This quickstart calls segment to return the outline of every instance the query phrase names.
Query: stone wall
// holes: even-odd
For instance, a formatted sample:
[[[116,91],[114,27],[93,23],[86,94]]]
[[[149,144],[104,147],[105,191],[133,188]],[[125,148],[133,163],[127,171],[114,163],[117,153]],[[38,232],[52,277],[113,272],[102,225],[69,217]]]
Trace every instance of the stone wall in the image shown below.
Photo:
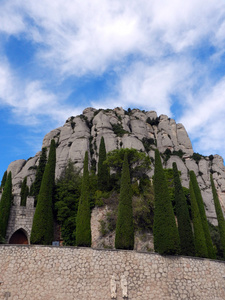
[[[34,198],[32,197],[28,197],[27,200],[26,207],[20,205],[21,196],[15,195],[14,198],[12,207],[11,207],[9,219],[6,235],[6,242],[8,243],[11,237],[17,230],[22,229],[26,236],[27,236],[28,242],[29,244],[30,240],[30,237],[32,226],[35,209],[34,206]]]
[[[124,299],[143,300],[191,299],[218,300],[225,299],[225,263],[220,261],[172,256],[163,257],[156,254],[144,253],[133,251],[99,250],[88,248],[64,247],[36,246],[20,246],[0,245],[0,299],[25,300],[54,300],[58,299],[69,300],[75,299],[90,300]]]

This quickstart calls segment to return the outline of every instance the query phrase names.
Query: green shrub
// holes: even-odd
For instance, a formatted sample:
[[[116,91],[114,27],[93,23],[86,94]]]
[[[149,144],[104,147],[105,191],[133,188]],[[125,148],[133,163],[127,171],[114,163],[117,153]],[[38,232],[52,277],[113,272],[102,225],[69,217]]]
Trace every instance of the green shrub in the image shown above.
[[[201,159],[203,156],[201,154],[197,153],[192,153],[194,154],[190,157],[193,159],[194,159],[197,164],[198,164]]]
[[[99,227],[99,231],[102,237],[106,236],[108,234],[107,225],[105,221],[103,220],[99,220],[100,226]]]
[[[72,120],[70,124],[72,129],[73,130],[74,130],[76,123],[73,121]]]
[[[152,126],[155,125],[156,127],[159,123],[160,119],[159,117],[153,118],[151,119],[149,116],[146,120],[146,122]]]
[[[168,161],[172,154],[171,150],[168,148],[164,151],[163,156],[164,154],[164,160],[165,162]]]
[[[214,156],[212,155],[210,155],[209,158],[210,161],[212,162],[214,158]]]
[[[116,228],[117,218],[117,209],[114,209],[114,210],[107,212],[106,217],[108,229],[109,232],[113,232]]]
[[[104,206],[103,197],[108,195],[106,194],[108,193],[104,193],[100,190],[97,190],[95,193],[94,197],[95,205],[95,206],[100,207]]]
[[[117,181],[119,182],[121,177],[121,173],[124,160],[124,156],[126,152],[127,153],[131,182],[132,182],[134,178],[139,179],[140,179],[145,176],[146,176],[146,172],[150,171],[150,166],[151,162],[149,156],[144,153],[137,150],[133,148],[123,148],[119,149],[116,149],[107,153],[107,158],[105,163],[114,171],[114,173],[111,177],[112,180],[113,175]]]
[[[216,258],[220,260],[224,260],[223,249],[221,243],[219,230],[218,226],[215,226],[209,222],[208,222],[210,233],[214,247],[216,248]]]
[[[164,151],[163,156],[164,154],[164,161],[167,162],[172,155],[175,156],[177,156],[181,158],[181,160],[184,154],[185,154],[181,149],[177,151],[173,151],[173,152],[168,148]]]
[[[112,129],[115,135],[119,137],[121,137],[125,134],[128,133],[128,132],[124,130],[122,125],[119,123],[115,124],[112,124]]]
[[[142,137],[142,142],[146,152],[148,152],[152,149],[151,146],[156,144],[155,141],[156,140],[152,138],[148,138],[144,137],[143,139]]]
[[[101,109],[99,109],[94,112],[94,117],[101,111],[103,110]]]
[[[152,199],[146,195],[143,195],[138,197],[134,197],[133,202],[133,211],[134,227],[136,231],[140,231],[151,230],[153,229],[154,211],[154,198]]]

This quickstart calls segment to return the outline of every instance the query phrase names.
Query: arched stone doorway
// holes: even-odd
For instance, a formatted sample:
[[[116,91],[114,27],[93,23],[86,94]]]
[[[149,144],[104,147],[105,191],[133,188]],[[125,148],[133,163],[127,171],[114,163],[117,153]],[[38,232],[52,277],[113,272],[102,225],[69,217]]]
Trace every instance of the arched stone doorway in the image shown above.
[[[21,228],[22,229],[19,229],[15,232],[14,232],[9,241],[9,244],[29,244],[28,241],[28,239],[25,231]]]

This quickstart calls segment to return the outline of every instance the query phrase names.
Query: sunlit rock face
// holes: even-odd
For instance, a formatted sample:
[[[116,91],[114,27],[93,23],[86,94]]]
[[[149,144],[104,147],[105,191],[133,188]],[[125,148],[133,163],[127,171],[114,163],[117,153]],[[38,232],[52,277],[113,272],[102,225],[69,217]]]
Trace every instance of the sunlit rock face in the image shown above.
[[[45,135],[43,142],[43,146],[49,149],[52,138],[57,144],[56,154],[57,158],[56,169],[56,178],[59,178],[62,172],[65,168],[69,159],[73,162],[76,167],[82,171],[84,156],[86,151],[88,151],[90,164],[98,161],[98,154],[101,137],[104,137],[107,152],[115,149],[124,148],[134,148],[140,151],[146,152],[152,159],[152,168],[147,175],[152,176],[154,171],[154,149],[157,147],[162,154],[163,163],[165,168],[172,168],[172,163],[176,162],[179,170],[181,171],[181,177],[183,186],[188,187],[189,183],[189,170],[194,170],[206,205],[206,212],[208,217],[212,223],[216,224],[216,216],[213,201],[210,183],[210,172],[212,173],[223,209],[225,210],[225,169],[222,157],[216,155],[208,157],[201,156],[199,160],[193,159],[193,151],[191,142],[185,129],[182,124],[178,124],[172,119],[165,115],[157,116],[157,113],[153,111],[143,111],[136,109],[126,111],[122,108],[117,107],[116,109],[98,110],[91,108],[86,108],[81,115],[69,117],[63,126],[53,130]],[[27,161],[22,159],[12,162],[7,169],[12,172],[13,184],[13,192],[17,195],[20,191],[21,182],[26,175],[29,187],[34,180],[39,161],[41,151]]]

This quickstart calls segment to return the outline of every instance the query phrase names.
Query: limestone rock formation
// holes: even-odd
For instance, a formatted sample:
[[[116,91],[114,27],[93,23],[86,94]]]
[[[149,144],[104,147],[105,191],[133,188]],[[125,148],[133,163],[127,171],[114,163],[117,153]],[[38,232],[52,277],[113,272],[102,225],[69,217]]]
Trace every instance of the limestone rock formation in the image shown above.
[[[116,109],[98,110],[91,108],[86,108],[81,115],[69,117],[63,126],[53,130],[44,136],[43,146],[49,149],[50,145],[51,139],[55,139],[57,147],[56,153],[57,157],[56,172],[56,178],[59,178],[66,165],[68,160],[71,159],[77,168],[82,170],[85,151],[89,151],[89,163],[93,164],[98,161],[98,154],[101,137],[104,136],[106,148],[107,152],[115,149],[124,148],[134,148],[140,151],[145,151],[151,158],[153,162],[149,175],[152,176],[154,169],[154,150],[157,146],[162,155],[165,168],[171,168],[174,161],[177,163],[178,168],[181,172],[182,183],[184,187],[188,187],[188,174],[189,170],[194,170],[198,180],[203,196],[206,205],[207,215],[211,222],[216,224],[216,217],[210,185],[210,172],[212,172],[219,195],[222,207],[225,209],[225,169],[222,157],[217,155],[206,157],[200,156],[200,160],[194,157],[191,142],[185,129],[182,124],[178,124],[172,119],[165,115],[157,116],[156,112],[152,111],[147,112],[136,109],[126,111],[122,108],[117,107]],[[8,171],[12,171],[13,185],[13,194],[20,194],[20,186],[24,177],[27,176],[27,182],[30,187],[35,178],[36,169],[38,165],[41,151],[28,160],[18,160],[9,164]]]

